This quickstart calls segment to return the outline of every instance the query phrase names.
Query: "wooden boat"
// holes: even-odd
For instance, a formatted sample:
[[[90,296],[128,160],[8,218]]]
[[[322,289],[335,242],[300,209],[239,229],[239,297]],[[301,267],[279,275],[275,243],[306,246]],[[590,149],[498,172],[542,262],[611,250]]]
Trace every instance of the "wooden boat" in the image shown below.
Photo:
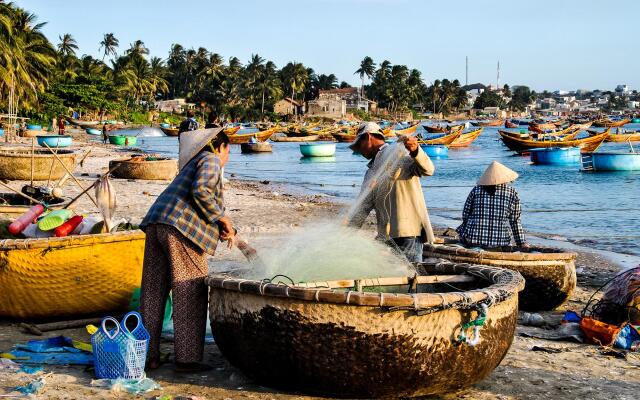
[[[350,143],[356,140],[357,135],[354,133],[337,132],[332,134],[333,137],[339,142],[343,142]]]
[[[600,127],[620,127],[632,121],[629,119],[623,119],[618,121],[614,121],[609,119],[600,119],[593,122],[593,126]]]
[[[31,168],[33,159],[33,179],[37,181],[57,180],[66,174],[66,170],[56,158],[51,151],[42,149],[35,149],[32,158],[32,149],[24,147],[10,148],[5,147],[0,149],[0,179],[9,180],[22,180],[26,181],[31,179]],[[76,164],[76,155],[74,151],[59,148],[56,152],[58,157],[70,172],[74,171]]]
[[[508,120],[506,120],[504,126],[509,129],[518,128],[519,124],[512,122]]]
[[[587,171],[640,171],[640,153],[636,152],[591,152],[587,153],[583,153],[582,160],[583,169]]]
[[[298,136],[307,136],[317,134],[313,130],[321,124],[319,123],[313,123],[306,125],[299,125],[289,126],[285,132],[289,137]]]
[[[39,136],[43,136],[48,134],[49,133],[43,130],[20,130],[19,132],[19,136],[21,137],[25,137],[34,138]]]
[[[435,125],[437,126],[431,125],[423,125],[423,128],[429,133],[444,133],[449,131],[449,126],[443,125]]]
[[[552,148],[532,149],[530,151],[530,158],[532,163],[538,165],[576,165],[580,163],[581,157],[580,148],[576,147],[550,147]]]
[[[531,131],[541,133],[545,133],[545,131],[555,131],[557,127],[554,123],[541,123],[531,122],[529,125],[528,130]]]
[[[576,286],[575,260],[578,254],[557,249],[544,247],[534,247],[525,251],[515,248],[505,248],[505,251],[490,251],[470,249],[452,243],[450,244],[424,244],[424,257],[442,259],[457,263],[479,264],[508,269],[519,272],[524,278],[526,283],[524,289],[519,295],[519,304],[521,309],[528,311],[539,311],[555,309],[569,300]]]
[[[320,136],[318,135],[312,135],[310,136],[295,137],[281,136],[274,136],[270,139],[274,142],[311,142],[316,141],[318,140]]]
[[[462,126],[448,134],[432,139],[423,139],[418,141],[420,145],[449,145],[459,137],[461,136],[463,129],[462,131]]]
[[[248,143],[251,138],[255,136],[258,142],[267,141],[275,132],[275,128],[271,128],[266,130],[252,133],[240,134],[236,133],[228,136],[231,144],[237,144]]]
[[[244,153],[253,153],[272,152],[272,146],[270,143],[266,142],[257,142],[255,143],[243,143],[239,146],[241,146],[241,152]]]
[[[109,170],[113,170],[112,175],[117,178],[129,179],[152,180],[172,180],[178,174],[178,167],[176,159],[141,156],[128,157],[130,158],[109,161]],[[114,169],[117,165],[118,169]]]
[[[503,125],[504,121],[503,119],[498,119],[494,120],[483,120],[472,122],[470,123],[474,126],[481,127],[495,127]]]
[[[383,129],[383,134],[388,137],[392,137],[400,135],[410,135],[414,133],[417,129],[419,125],[420,124],[416,123],[406,128],[400,130],[396,130],[392,129],[392,126],[391,126],[387,128]]]
[[[439,263],[418,265],[426,276],[334,281],[289,285],[211,276],[204,279],[210,289],[209,300],[210,321],[214,339],[222,354],[248,377],[264,385],[331,397],[366,398],[400,398],[438,394],[457,390],[482,380],[500,363],[510,347],[516,327],[518,294],[525,283],[520,275],[512,271],[484,266]],[[458,339],[463,324],[478,320],[479,310],[487,316],[479,331],[478,342],[472,346]],[[469,328],[464,334],[473,336]],[[370,291],[382,287],[383,291]]]
[[[640,141],[640,131],[636,131],[634,132],[614,133],[610,133],[608,137],[606,138],[605,142],[636,142]],[[589,131],[590,134],[597,134],[597,132],[593,131]]]
[[[94,315],[98,316],[127,310],[131,296],[135,288],[140,287],[144,246],[144,233],[139,230],[112,233],[37,239],[9,239],[0,241],[0,288],[0,316],[21,319],[47,319],[63,317],[76,318],[83,315]]]
[[[503,142],[510,150],[518,152],[525,152],[531,149],[536,148],[565,147],[579,147],[584,152],[593,151],[601,145],[609,134],[609,129],[601,134],[581,139],[563,140],[539,140],[523,139],[511,136],[499,131],[500,136]]]
[[[223,129],[223,133],[224,133],[229,136],[234,135],[241,129],[241,126],[239,125],[237,126],[235,126]]]
[[[85,128],[94,127],[98,125],[100,121],[83,121],[68,117],[63,117],[70,123],[77,126],[81,128]]]
[[[452,141],[449,145],[450,148],[455,148],[466,147],[470,145],[479,137],[483,130],[482,128],[476,130],[464,133],[464,132],[457,138]]]
[[[161,127],[162,132],[166,134],[167,136],[171,136],[176,137],[174,136],[179,136],[179,130],[178,128],[174,128],[168,127],[167,128]]]

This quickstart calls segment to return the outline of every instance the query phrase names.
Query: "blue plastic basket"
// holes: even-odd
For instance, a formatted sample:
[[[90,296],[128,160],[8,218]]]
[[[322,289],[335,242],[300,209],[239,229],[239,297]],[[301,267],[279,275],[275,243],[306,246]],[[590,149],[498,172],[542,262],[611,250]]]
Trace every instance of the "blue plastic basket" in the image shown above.
[[[119,378],[130,379],[140,379],[144,377],[144,370],[150,335],[142,324],[140,314],[136,312],[131,312],[125,315],[121,323],[112,317],[107,317],[103,320],[100,328],[91,338],[95,361],[95,372],[97,377],[103,379],[115,379]],[[137,323],[133,330],[129,330],[126,325],[127,320],[135,315]],[[106,329],[107,322],[112,322],[117,326],[111,330]]]

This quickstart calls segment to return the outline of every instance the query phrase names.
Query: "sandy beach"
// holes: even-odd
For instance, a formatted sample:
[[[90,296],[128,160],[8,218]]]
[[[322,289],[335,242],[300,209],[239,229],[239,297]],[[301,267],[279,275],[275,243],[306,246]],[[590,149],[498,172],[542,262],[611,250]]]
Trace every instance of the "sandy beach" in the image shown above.
[[[640,354],[628,353],[626,359],[617,357],[596,346],[528,338],[520,335],[540,328],[519,326],[511,348],[499,367],[483,381],[469,389],[442,397],[449,399],[461,398],[476,399],[530,399],[549,398],[578,399],[633,399],[640,390]],[[240,234],[258,247],[268,245],[270,235],[293,231],[312,221],[333,219],[345,207],[325,195],[294,195],[285,187],[267,183],[240,181],[230,175],[225,190],[225,201],[228,214],[237,226]],[[162,396],[181,396],[185,398],[231,399],[242,398],[263,399],[284,398],[311,399],[298,393],[283,393],[253,383],[226,361],[214,344],[207,344],[204,360],[214,366],[214,371],[206,374],[180,375],[174,373],[170,363],[147,375],[161,385],[162,389],[146,394],[143,398],[158,398]],[[565,310],[581,311],[592,292],[619,270],[619,266],[599,254],[585,252],[580,254],[576,264],[578,268],[578,287],[571,301],[555,312],[542,313],[549,328],[558,325]],[[52,373],[47,377],[45,387],[38,398],[57,399],[104,398],[121,398],[130,396],[90,386],[93,374],[80,367],[45,367],[45,373]],[[112,179],[118,197],[117,216],[138,224],[151,204],[168,184],[162,181],[135,181]],[[133,152],[99,144],[81,143],[78,147],[81,152],[92,149],[83,166],[76,169],[75,175],[84,187],[90,186],[97,174],[107,172],[109,160],[129,155]],[[228,250],[220,246],[218,254],[210,260],[211,273],[233,274],[247,265],[238,249]],[[0,352],[9,350],[12,345],[36,338],[21,332],[16,321],[0,321]],[[9,393],[9,388],[29,382],[35,376],[0,370],[0,393]],[[52,333],[48,336],[63,335],[86,342],[90,337],[83,328]],[[94,205],[85,197],[77,205],[77,210],[84,213],[97,213]],[[82,190],[72,181],[65,186],[65,197],[73,197]],[[172,353],[172,343],[164,342],[162,351]],[[19,189],[25,182],[10,182],[11,187]],[[373,220],[366,227],[372,230]]]

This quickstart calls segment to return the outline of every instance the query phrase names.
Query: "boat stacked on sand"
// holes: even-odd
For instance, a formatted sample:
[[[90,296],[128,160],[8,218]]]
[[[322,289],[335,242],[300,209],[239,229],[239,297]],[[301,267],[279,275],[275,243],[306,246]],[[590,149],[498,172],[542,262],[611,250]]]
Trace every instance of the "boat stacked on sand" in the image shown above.
[[[246,375],[265,385],[329,396],[368,398],[422,396],[448,392],[470,386],[487,376],[505,356],[512,342],[517,320],[518,294],[525,282],[517,272],[485,266],[474,266],[462,264],[440,263],[418,265],[424,276],[335,281],[298,284],[293,285],[210,276],[205,281],[210,289],[209,304],[211,327],[215,341],[223,355]]]

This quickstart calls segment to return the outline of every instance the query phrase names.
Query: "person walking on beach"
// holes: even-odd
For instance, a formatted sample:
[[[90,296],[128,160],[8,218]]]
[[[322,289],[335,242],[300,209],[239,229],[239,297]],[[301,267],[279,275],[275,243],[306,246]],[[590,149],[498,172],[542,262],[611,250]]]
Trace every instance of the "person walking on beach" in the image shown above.
[[[108,128],[107,123],[104,123],[102,129],[102,135],[104,143],[107,144],[109,140],[109,136],[108,133],[109,129]]]
[[[154,369],[160,366],[160,341],[165,303],[171,289],[173,296],[173,312],[175,335],[175,371],[180,372],[196,372],[210,370],[210,366],[202,363],[207,315],[208,290],[204,282],[208,272],[207,254],[214,255],[219,240],[227,241],[230,249],[235,242],[235,231],[230,220],[225,214],[223,195],[222,170],[229,157],[229,138],[222,132],[222,128],[193,131],[181,139],[179,153],[179,174],[161,194],[152,206],[140,225],[146,235],[141,294],[141,311],[144,323],[150,334],[148,368]]]
[[[186,117],[187,117],[184,121],[183,120],[179,126],[179,137],[184,132],[197,130],[199,127],[199,125],[195,118],[195,114],[193,110],[187,110]]]
[[[467,246],[475,246],[490,249],[497,249],[511,245],[512,237],[517,247],[529,247],[525,240],[525,236],[521,222],[521,204],[516,190],[507,184],[518,178],[518,174],[514,171],[494,160],[491,165],[487,168],[467,197],[463,210],[462,219],[462,224],[456,229],[460,237],[461,243]]]
[[[63,117],[61,115],[60,118],[58,120],[58,134],[60,135],[64,135],[65,133],[65,122]]]
[[[402,136],[397,140],[404,145],[404,150],[387,144],[379,124],[369,122],[360,126],[356,140],[349,148],[370,160],[359,197],[359,208],[350,216],[349,225],[360,229],[371,210],[375,209],[377,222],[377,239],[385,241],[393,247],[399,248],[410,262],[422,262],[423,242],[434,243],[434,237],[419,177],[433,175],[435,168],[431,160],[420,147],[415,137]],[[385,170],[389,170],[389,176],[385,176]]]

